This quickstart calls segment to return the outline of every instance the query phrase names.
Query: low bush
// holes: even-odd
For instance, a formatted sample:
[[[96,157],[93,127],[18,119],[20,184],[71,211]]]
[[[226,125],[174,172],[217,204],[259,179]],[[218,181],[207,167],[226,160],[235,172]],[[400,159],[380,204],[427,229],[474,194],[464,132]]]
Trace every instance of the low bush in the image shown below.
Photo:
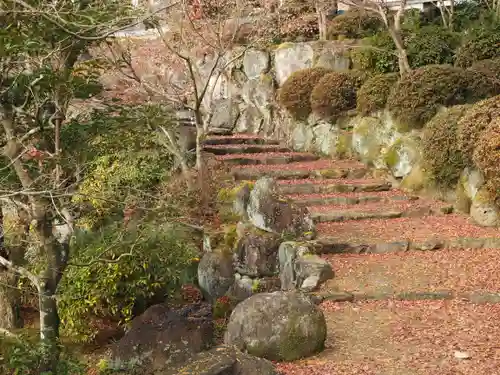
[[[495,202],[500,206],[500,123],[500,116],[497,116],[488,126],[483,132],[478,141],[473,154],[473,160],[476,165],[483,173],[485,177],[487,185],[486,185],[495,198]]]
[[[455,50],[458,46],[460,40],[458,35],[440,26],[425,26],[417,30],[413,33],[408,33],[405,37],[405,44],[407,51],[409,61],[411,68],[416,68],[432,64],[453,64],[454,60]]]
[[[352,39],[358,39],[371,36],[377,33],[383,26],[381,20],[374,14],[355,8],[335,17],[330,23],[327,32],[327,38],[332,40],[341,37]]]
[[[388,106],[394,115],[405,129],[420,128],[435,115],[440,107],[472,103],[493,94],[491,86],[486,87],[485,76],[472,71],[468,71],[448,65],[432,65],[414,70],[401,79],[394,87],[387,101]]]
[[[311,94],[311,107],[313,112],[323,118],[331,118],[341,115],[347,111],[356,107],[356,93],[358,88],[362,85],[363,81],[358,74],[347,72],[332,72],[321,78],[314,88]]]
[[[469,69],[479,72],[491,79],[496,85],[500,85],[500,57],[496,57],[496,58],[481,60],[473,63]]]
[[[459,123],[458,142],[458,146],[464,156],[466,164],[469,166],[474,166],[473,157],[474,151],[483,132],[493,120],[500,117],[500,95],[481,101],[473,105],[461,119]]]
[[[457,142],[458,122],[468,108],[466,105],[459,105],[448,109],[435,115],[426,125],[423,133],[422,146],[422,150],[425,166],[429,173],[430,178],[437,186],[446,187],[452,187],[458,180],[465,165],[462,153],[458,147]]]
[[[75,340],[84,342],[92,340],[101,328],[91,323],[102,320],[118,323],[126,323],[137,313],[143,311],[152,301],[163,302],[175,292],[179,290],[182,284],[193,281],[196,267],[195,261],[198,251],[192,239],[192,234],[182,228],[156,222],[145,223],[134,228],[125,228],[116,222],[97,231],[89,232],[78,232],[72,247],[73,258],[61,281],[58,293],[59,297],[58,305],[64,332]]]
[[[497,27],[480,28],[470,31],[463,43],[456,53],[456,60],[455,64],[460,67],[466,68],[472,65],[476,61],[493,58],[500,56],[500,26],[495,26]]]
[[[357,109],[359,113],[366,115],[381,109],[385,108],[386,102],[392,88],[400,76],[396,73],[389,73],[387,74],[380,74],[370,78],[363,84],[357,92]]]
[[[288,110],[288,111],[296,120],[305,120],[311,112],[311,104],[310,100],[311,94],[316,84],[327,74],[332,71],[328,69],[319,67],[301,70],[293,73],[283,84],[279,91],[279,103]]]
[[[366,38],[362,41],[362,46],[353,50],[351,53],[351,58],[355,69],[377,73],[383,73],[398,72],[398,59],[395,45],[389,33],[385,31],[381,31],[373,36]]]

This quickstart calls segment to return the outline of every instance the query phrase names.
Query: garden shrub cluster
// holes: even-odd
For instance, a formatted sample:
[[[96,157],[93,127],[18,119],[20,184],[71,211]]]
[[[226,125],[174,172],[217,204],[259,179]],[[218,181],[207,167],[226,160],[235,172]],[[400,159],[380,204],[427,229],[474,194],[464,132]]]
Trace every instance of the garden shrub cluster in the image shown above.
[[[500,135],[500,116],[497,115],[482,133],[478,141],[473,154],[473,160],[475,164],[482,172],[485,177],[487,183],[487,187],[490,191],[495,199],[496,204],[500,207]]]
[[[327,31],[327,38],[331,40],[342,38],[357,39],[371,36],[377,33],[377,31],[383,26],[381,21],[375,14],[355,8],[337,16],[331,21]]]
[[[355,49],[350,53],[354,68],[365,71],[370,71],[376,73],[381,73],[398,72],[398,59],[395,45],[391,37],[387,31],[381,31],[370,37],[366,38],[362,41],[363,45],[359,48]]]
[[[400,77],[397,73],[389,73],[387,74],[379,74],[368,79],[360,88],[357,92],[357,109],[360,114],[366,115],[385,108],[387,100],[392,88]]]
[[[448,187],[452,187],[458,180],[465,165],[462,153],[459,148],[457,139],[458,127],[458,122],[467,110],[469,106],[465,105],[459,105],[447,109],[435,115],[425,126],[422,141],[422,151],[426,169],[429,173],[429,177],[437,186]]]
[[[473,166],[473,154],[476,146],[483,132],[495,118],[500,118],[500,95],[498,95],[479,102],[473,105],[461,119],[459,122],[459,132],[457,136],[458,143],[457,145],[463,154],[465,161],[468,166]]]
[[[420,128],[435,115],[440,107],[474,102],[494,94],[494,86],[479,72],[468,71],[448,65],[431,65],[414,70],[401,79],[394,87],[387,101],[388,106],[404,128]]]
[[[355,73],[347,72],[333,72],[323,76],[315,86],[311,94],[311,107],[313,112],[323,118],[330,118],[338,116],[356,107],[356,93],[358,89],[363,83],[363,76]]]
[[[469,32],[461,46],[457,49],[455,65],[465,68],[471,66],[475,61],[493,58],[500,56],[500,25],[495,27],[487,27],[474,29]]]
[[[307,118],[311,112],[311,104],[310,99],[312,91],[318,82],[327,74],[331,72],[331,70],[324,68],[318,67],[316,68],[304,69],[293,73],[285,82],[279,90],[279,101],[282,106],[287,109],[290,114],[297,120],[303,120]]]

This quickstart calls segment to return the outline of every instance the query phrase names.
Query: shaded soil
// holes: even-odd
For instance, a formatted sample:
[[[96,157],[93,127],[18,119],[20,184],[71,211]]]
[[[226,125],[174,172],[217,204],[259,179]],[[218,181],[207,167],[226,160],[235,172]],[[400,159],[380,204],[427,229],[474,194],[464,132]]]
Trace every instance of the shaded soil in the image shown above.
[[[453,375],[500,374],[500,305],[476,305],[455,301],[431,301],[421,302],[389,301],[370,301],[372,302],[346,303],[340,304],[328,302],[322,304],[328,327],[327,349],[315,357],[289,364],[277,364],[278,369],[285,375],[311,375],[315,374],[342,375]],[[455,358],[455,351],[465,352],[471,357],[467,360]]]

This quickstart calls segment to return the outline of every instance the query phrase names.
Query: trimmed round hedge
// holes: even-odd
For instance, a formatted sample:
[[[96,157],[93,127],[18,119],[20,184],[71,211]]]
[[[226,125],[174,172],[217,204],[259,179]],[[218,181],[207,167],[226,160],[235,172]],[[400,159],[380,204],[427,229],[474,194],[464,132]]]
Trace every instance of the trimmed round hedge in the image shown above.
[[[341,37],[352,39],[358,39],[374,35],[374,34],[383,27],[381,20],[374,14],[355,8],[335,17],[330,23],[327,32],[327,38],[332,40]]]
[[[473,62],[472,66],[468,69],[473,70],[480,72],[485,75],[491,77],[495,79],[500,80],[500,57],[496,57],[496,58],[481,60],[474,63]]]
[[[332,70],[320,67],[301,70],[293,73],[284,83],[280,89],[278,99],[279,103],[288,110],[288,111],[296,120],[305,120],[311,112],[311,104],[310,99],[312,91],[318,82],[327,74],[332,72]]]
[[[392,88],[399,79],[399,74],[395,73],[390,73],[386,74],[380,74],[370,78],[361,86],[357,93],[357,109],[360,114],[366,115],[385,108],[387,100]]]
[[[458,146],[464,156],[465,161],[468,166],[474,166],[473,157],[474,151],[478,142],[484,131],[495,118],[500,118],[500,95],[497,96],[481,101],[473,105],[467,113],[463,116],[459,122],[459,130],[457,140]]]
[[[493,58],[500,56],[500,26],[492,28],[485,28],[473,30],[467,37],[461,47],[457,49],[455,64],[460,67],[465,68],[471,66],[476,61]]]
[[[429,173],[430,178],[437,186],[444,187],[452,187],[456,184],[465,165],[462,153],[458,147],[457,142],[458,123],[460,119],[466,112],[468,105],[459,105],[447,109],[435,115],[426,125],[424,129],[422,141],[422,150],[425,166]]]
[[[322,77],[315,86],[311,94],[311,107],[313,112],[323,118],[331,118],[341,115],[347,111],[356,107],[356,93],[358,88],[363,84],[364,78],[364,74],[357,72],[332,72]]]
[[[475,164],[483,173],[486,179],[488,188],[495,198],[495,202],[500,206],[500,123],[500,118],[498,115],[488,126],[481,135],[473,154],[473,159]]]
[[[448,65],[431,65],[414,70],[407,74],[395,85],[388,98],[387,104],[396,118],[406,130],[413,128],[420,128],[435,115],[440,107],[471,103],[495,94],[495,87],[486,77],[478,72],[465,70]]]

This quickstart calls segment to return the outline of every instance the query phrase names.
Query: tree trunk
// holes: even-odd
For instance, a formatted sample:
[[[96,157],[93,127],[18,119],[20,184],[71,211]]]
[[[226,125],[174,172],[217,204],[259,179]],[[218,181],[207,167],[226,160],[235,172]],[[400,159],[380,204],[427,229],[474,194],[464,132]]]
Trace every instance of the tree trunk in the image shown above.
[[[10,331],[11,330],[22,327],[22,320],[20,314],[19,304],[20,296],[17,287],[18,277],[14,274],[8,271],[0,272],[0,328]]]
[[[39,294],[39,306],[40,328],[40,337],[45,348],[46,349],[44,358],[42,359],[41,370],[43,372],[56,373],[57,365],[60,353],[59,340],[59,333],[60,319],[58,313],[55,295],[57,285],[56,280],[46,280],[40,285]]]
[[[324,8],[325,8],[321,1],[317,1],[315,5],[318,19],[319,40],[323,40],[323,41],[327,39],[327,30],[326,13]]]
[[[401,76],[402,76],[411,71],[410,65],[409,65],[407,53],[400,33],[399,31],[391,28],[390,27],[389,31],[392,38],[396,46],[398,56],[399,72]]]

